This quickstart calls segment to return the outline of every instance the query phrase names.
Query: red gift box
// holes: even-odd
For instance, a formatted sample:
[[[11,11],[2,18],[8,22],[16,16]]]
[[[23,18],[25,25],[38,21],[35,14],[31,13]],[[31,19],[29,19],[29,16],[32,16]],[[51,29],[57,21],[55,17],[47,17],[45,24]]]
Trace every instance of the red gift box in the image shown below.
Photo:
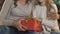
[[[28,30],[35,30],[36,32],[37,28],[38,25],[36,20],[28,20],[28,25],[27,23]]]
[[[24,19],[22,19],[21,22],[22,25],[26,26],[27,24],[26,25],[26,20]]]
[[[27,30],[33,30],[38,32],[42,32],[42,21],[38,21],[33,19],[31,20],[27,20],[27,21],[24,19],[21,20],[22,25],[26,26],[27,28]]]

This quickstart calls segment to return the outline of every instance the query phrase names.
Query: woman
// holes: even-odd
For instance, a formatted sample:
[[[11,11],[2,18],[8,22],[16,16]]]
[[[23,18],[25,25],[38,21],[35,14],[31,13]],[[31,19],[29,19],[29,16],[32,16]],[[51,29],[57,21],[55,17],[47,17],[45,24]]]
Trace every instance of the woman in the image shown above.
[[[31,0],[13,0],[15,1],[11,0],[5,0],[5,2],[3,6],[1,11],[0,20],[4,23],[4,27],[0,28],[1,29],[0,33],[3,34],[34,34],[34,31],[26,31],[27,27],[22,25],[19,21],[23,18],[27,18],[25,17],[30,16],[31,11],[33,4]],[[10,2],[9,3],[9,1],[10,1]],[[7,6],[7,4],[8,4],[8,5]]]
[[[51,29],[55,31],[55,32],[59,32],[59,28],[57,20],[59,18],[58,11],[56,6],[53,2],[52,0],[35,0],[35,6],[33,10],[33,14],[34,18],[38,20],[42,20],[43,26],[43,32],[46,34],[50,34],[48,33],[52,30]],[[47,31],[46,32],[46,30],[47,30]]]

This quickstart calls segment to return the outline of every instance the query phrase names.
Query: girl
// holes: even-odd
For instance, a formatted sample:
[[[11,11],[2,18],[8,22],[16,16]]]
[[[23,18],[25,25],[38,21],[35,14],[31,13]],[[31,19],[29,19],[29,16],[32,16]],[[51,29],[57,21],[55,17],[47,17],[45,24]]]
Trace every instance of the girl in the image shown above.
[[[48,34],[50,34],[48,33],[52,30],[51,29],[55,31],[55,32],[59,32],[59,28],[57,20],[59,18],[58,11],[56,6],[53,2],[52,0],[35,0],[35,5],[33,10],[33,14],[34,18],[38,20],[42,20],[43,26],[43,33]],[[47,30],[47,31],[46,32],[46,30]]]

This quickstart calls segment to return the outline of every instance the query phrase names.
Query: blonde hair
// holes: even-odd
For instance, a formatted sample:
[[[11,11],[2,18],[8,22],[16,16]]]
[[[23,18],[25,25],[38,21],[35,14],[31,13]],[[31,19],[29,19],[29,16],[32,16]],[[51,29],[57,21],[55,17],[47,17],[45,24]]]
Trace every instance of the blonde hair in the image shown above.
[[[53,0],[47,0],[46,3],[46,5],[49,12],[51,8],[55,9],[54,8],[52,4],[54,4]]]

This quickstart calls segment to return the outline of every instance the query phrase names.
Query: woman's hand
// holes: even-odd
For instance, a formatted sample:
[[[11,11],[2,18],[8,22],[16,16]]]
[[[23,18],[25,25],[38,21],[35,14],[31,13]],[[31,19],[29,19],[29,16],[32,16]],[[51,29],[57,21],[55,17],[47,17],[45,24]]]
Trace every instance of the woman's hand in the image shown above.
[[[1,26],[5,25],[2,23],[4,22],[0,20],[0,26]]]
[[[15,21],[17,20],[13,21],[13,26],[17,28],[19,31],[26,31],[27,27],[23,25],[22,25],[20,20]]]

